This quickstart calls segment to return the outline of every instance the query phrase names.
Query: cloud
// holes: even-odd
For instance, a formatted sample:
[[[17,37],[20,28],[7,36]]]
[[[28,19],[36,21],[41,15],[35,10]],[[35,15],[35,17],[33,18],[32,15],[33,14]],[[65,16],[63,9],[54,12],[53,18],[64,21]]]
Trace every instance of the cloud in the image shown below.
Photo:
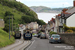
[[[52,8],[57,7],[68,7],[73,5],[73,0],[16,0],[19,1],[30,7],[31,6],[43,6],[52,7],[50,8],[54,7]],[[55,5],[56,5],[57,6],[55,6]]]

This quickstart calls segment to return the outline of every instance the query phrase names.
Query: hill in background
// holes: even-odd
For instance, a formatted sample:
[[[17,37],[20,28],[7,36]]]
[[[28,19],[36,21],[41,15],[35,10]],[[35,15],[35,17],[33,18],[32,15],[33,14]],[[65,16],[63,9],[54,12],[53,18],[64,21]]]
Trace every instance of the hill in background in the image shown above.
[[[63,8],[51,8],[43,6],[33,6],[29,8],[33,9],[32,10],[38,13],[42,12],[53,13],[60,13],[61,12]],[[66,7],[64,8],[68,8],[68,9],[72,7]]]

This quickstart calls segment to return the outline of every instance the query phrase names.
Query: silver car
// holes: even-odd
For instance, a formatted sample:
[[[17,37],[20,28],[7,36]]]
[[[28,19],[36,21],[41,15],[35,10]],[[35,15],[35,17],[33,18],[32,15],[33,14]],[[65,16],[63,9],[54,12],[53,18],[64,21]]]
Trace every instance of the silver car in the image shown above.
[[[43,32],[41,32],[40,39],[44,38],[45,40],[46,38],[46,34]]]
[[[56,34],[55,34],[51,35],[51,37],[49,39],[49,43],[56,42],[57,42],[61,43],[61,39],[60,35]]]

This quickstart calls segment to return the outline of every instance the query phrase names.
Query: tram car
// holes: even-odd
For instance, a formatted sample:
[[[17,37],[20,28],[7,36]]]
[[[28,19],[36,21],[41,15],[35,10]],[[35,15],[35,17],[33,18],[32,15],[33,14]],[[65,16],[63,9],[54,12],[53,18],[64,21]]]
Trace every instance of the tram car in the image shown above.
[[[14,38],[15,36],[15,39],[21,39],[21,32],[20,31],[16,31],[15,34]]]
[[[32,38],[32,33],[29,31],[25,32],[27,31],[24,31],[23,38],[25,40],[31,40]]]

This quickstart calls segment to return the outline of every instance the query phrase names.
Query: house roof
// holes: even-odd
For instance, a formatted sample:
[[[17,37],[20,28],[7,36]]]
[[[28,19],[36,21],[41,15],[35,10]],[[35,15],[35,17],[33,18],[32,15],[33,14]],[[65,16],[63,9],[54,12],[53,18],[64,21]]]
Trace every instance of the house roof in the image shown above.
[[[61,14],[58,14],[58,16],[61,16]]]
[[[75,11],[75,7],[72,7],[72,8],[65,10],[67,9],[63,9],[61,13],[61,16],[67,18],[72,15]],[[63,12],[63,10],[64,10],[64,11]]]
[[[75,12],[75,7],[73,7],[69,9],[65,12],[71,13],[71,14]]]
[[[53,17],[50,21],[50,22],[54,22],[55,24],[55,19]]]
[[[69,9],[64,8],[62,11],[65,12]]]
[[[61,13],[61,17],[64,18],[68,18],[71,14],[72,13],[68,12],[69,10],[65,8],[64,8]]]
[[[55,23],[55,18],[52,18],[49,22],[48,20],[48,24],[53,23]]]

